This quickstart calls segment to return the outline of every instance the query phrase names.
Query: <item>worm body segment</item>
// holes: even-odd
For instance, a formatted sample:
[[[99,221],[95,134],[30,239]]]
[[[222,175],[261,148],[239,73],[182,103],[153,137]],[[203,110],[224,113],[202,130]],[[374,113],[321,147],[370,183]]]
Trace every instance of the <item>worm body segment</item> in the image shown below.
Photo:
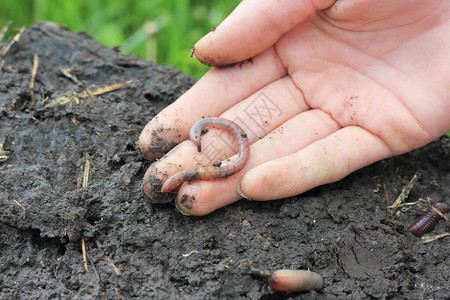
[[[431,231],[436,225],[442,217],[432,209],[430,209],[418,218],[409,226],[408,231],[412,233],[414,236],[419,237],[423,236],[426,233]],[[437,203],[432,206],[443,214],[448,213],[450,209],[448,205],[444,203]]]
[[[207,117],[199,120],[193,125],[190,131],[190,139],[196,143],[198,152],[201,152],[201,145],[200,136],[205,133],[206,133],[208,128],[217,128],[228,131],[234,135],[238,141],[239,145],[239,153],[237,159],[230,163],[223,162],[215,165],[201,168],[187,170],[177,173],[169,178],[167,180],[163,185],[161,191],[164,193],[173,190],[186,181],[201,180],[210,180],[218,178],[226,178],[242,170],[249,158],[250,152],[248,139],[247,135],[241,127],[235,123],[226,119],[218,117]]]
[[[323,288],[324,282],[323,277],[317,273],[305,270],[278,270],[273,272],[268,281],[271,287],[279,291],[302,291],[319,290]]]

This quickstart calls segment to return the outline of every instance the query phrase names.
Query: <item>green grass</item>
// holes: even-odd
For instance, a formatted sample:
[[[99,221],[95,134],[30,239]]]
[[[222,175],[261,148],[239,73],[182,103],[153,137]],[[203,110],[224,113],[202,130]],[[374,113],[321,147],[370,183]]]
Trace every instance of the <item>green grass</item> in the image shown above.
[[[11,28],[24,26],[28,27],[35,22],[45,20],[67,25],[73,31],[87,31],[94,39],[107,46],[112,47],[122,45],[122,52],[139,56],[164,64],[172,65],[193,76],[199,78],[209,69],[189,56],[189,48],[213,27],[218,25],[238,4],[238,0],[212,0],[206,1],[192,0],[67,0],[0,0],[0,29],[9,21],[13,22]]]

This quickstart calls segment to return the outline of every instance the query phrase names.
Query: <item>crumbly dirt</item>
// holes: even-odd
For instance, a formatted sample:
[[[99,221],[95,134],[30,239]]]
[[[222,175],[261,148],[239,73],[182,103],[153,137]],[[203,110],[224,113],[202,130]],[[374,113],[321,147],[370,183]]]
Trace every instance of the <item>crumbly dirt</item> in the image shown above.
[[[417,244],[418,239],[405,231],[410,223],[426,209],[426,205],[408,206],[409,210],[389,212],[385,201],[387,194],[391,204],[418,170],[422,175],[406,200],[412,202],[422,197],[449,204],[450,184],[450,139],[444,136],[425,147],[407,154],[387,159],[360,170],[340,181],[285,200],[261,203],[243,200],[204,217],[186,217],[177,212],[172,204],[152,205],[141,195],[140,186],[148,162],[138,153],[136,145],[140,132],[149,120],[188,89],[195,81],[177,70],[138,58],[124,55],[100,45],[84,33],[74,33],[52,23],[38,23],[25,32],[6,54],[0,74],[0,143],[3,149],[0,167],[0,299],[333,299],[372,299],[376,298],[415,299],[444,299],[450,295],[450,236],[425,244]],[[265,281],[249,274],[248,262],[261,269],[310,269],[324,276],[325,288],[319,292],[284,293],[272,290]],[[134,82],[113,91],[95,96],[80,97],[87,88],[91,91],[130,80]],[[34,87],[34,100],[29,94],[34,55],[38,55],[39,61]],[[430,235],[443,233],[450,230],[449,224],[442,220]],[[54,99],[75,94],[80,96],[65,103],[55,103]],[[75,80],[63,75],[60,69],[77,68],[70,71]],[[84,264],[82,246],[85,239],[87,271]]]

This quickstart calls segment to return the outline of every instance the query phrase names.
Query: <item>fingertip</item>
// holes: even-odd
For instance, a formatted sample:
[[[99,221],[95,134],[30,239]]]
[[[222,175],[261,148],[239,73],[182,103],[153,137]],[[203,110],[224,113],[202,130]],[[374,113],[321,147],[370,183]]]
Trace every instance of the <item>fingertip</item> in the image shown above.
[[[201,182],[189,183],[189,182],[182,185],[179,193],[175,201],[175,205],[178,211],[184,215],[191,216],[203,216],[211,213],[215,209],[210,207],[210,201],[204,201],[208,196],[202,190],[203,186]],[[200,198],[203,197],[203,199]]]
[[[285,190],[289,188],[289,187],[285,181],[279,179],[280,173],[276,161],[269,161],[255,167],[248,171],[241,179],[239,186],[241,192],[240,195],[248,198],[253,201],[266,201],[284,198],[284,196],[279,196],[285,194]]]
[[[218,53],[215,55],[209,55],[213,52],[208,45],[213,44],[215,39],[211,37],[211,33],[208,34],[201,38],[191,49],[190,53],[192,58],[194,58],[204,65],[211,67],[222,67],[232,63],[232,59],[228,58],[225,53]]]
[[[220,55],[216,55],[216,57],[213,57],[207,54],[211,51],[207,48],[210,48],[206,45],[213,43],[214,41],[207,41],[211,39],[209,32],[208,34],[202,37],[195,45],[191,47],[190,52],[190,56],[198,61],[204,65],[208,66],[209,67],[219,66],[222,59]]]
[[[254,201],[268,200],[264,198],[265,191],[264,186],[260,184],[259,179],[258,171],[255,172],[253,168],[252,170],[247,171],[241,179],[240,183],[238,185],[237,190],[240,196],[241,196],[245,199]]]
[[[141,186],[141,190],[144,196],[149,199],[150,203],[161,204],[171,202],[175,197],[176,193],[171,192],[167,193],[162,193],[161,190],[162,186],[162,182],[159,178],[154,175],[150,174],[146,174],[143,181]]]
[[[175,205],[178,211],[182,214],[186,216],[203,216],[212,213],[216,208],[210,207],[209,205],[205,205],[204,201],[198,201],[199,199],[194,195],[187,193],[179,193],[178,197],[175,200]],[[196,196],[199,197],[199,195]]]
[[[154,160],[162,157],[166,153],[176,146],[178,143],[174,141],[167,140],[167,136],[169,130],[162,127],[154,127],[152,120],[144,129],[141,134],[138,143],[138,147],[145,158],[150,160]]]
[[[195,44],[191,51],[191,56],[195,56],[200,62],[209,66],[225,66],[245,60],[255,56],[272,46],[277,42],[282,35],[306,18],[316,10],[315,6],[322,7],[336,0],[330,0],[306,1],[293,0],[280,2],[274,1],[247,0],[241,2],[231,14],[216,28],[207,34]]]
[[[177,197],[175,200],[175,204],[177,208],[182,214],[192,216],[202,216],[207,215],[224,206],[229,204],[229,201],[223,201],[219,195],[218,197],[217,191],[218,187],[212,182],[196,181],[194,182],[189,182],[185,183],[181,186]]]
[[[216,27],[217,29],[205,35],[191,48],[190,53],[191,56],[206,66],[222,68],[227,67],[232,67],[241,62],[243,63],[267,49],[271,45],[267,45],[267,47],[254,49],[253,43],[246,47],[236,47],[235,45],[239,44],[239,38],[234,38],[226,32],[229,32],[228,25]],[[243,67],[241,63],[240,68]]]

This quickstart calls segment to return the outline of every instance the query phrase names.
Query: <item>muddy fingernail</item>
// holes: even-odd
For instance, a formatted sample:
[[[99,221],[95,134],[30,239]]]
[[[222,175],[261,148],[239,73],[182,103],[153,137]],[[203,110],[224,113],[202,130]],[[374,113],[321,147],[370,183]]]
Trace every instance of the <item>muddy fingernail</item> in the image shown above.
[[[144,141],[140,138],[138,146],[145,158],[153,160],[154,159],[162,157],[166,153],[176,146],[179,143],[177,142],[165,140],[165,135],[161,132],[164,130],[161,129],[157,130],[153,130],[148,140]]]
[[[192,209],[192,205],[191,207],[188,203],[192,203],[192,198],[190,201],[189,198],[191,197],[186,194],[183,194],[180,199],[176,199],[175,201],[175,205],[178,211],[182,214],[186,216],[190,216],[192,215],[186,212],[186,211],[182,209],[180,205],[188,209]]]
[[[241,197],[247,200],[252,201],[253,199],[246,195],[242,192],[240,184],[238,184],[237,189],[237,191]]]

